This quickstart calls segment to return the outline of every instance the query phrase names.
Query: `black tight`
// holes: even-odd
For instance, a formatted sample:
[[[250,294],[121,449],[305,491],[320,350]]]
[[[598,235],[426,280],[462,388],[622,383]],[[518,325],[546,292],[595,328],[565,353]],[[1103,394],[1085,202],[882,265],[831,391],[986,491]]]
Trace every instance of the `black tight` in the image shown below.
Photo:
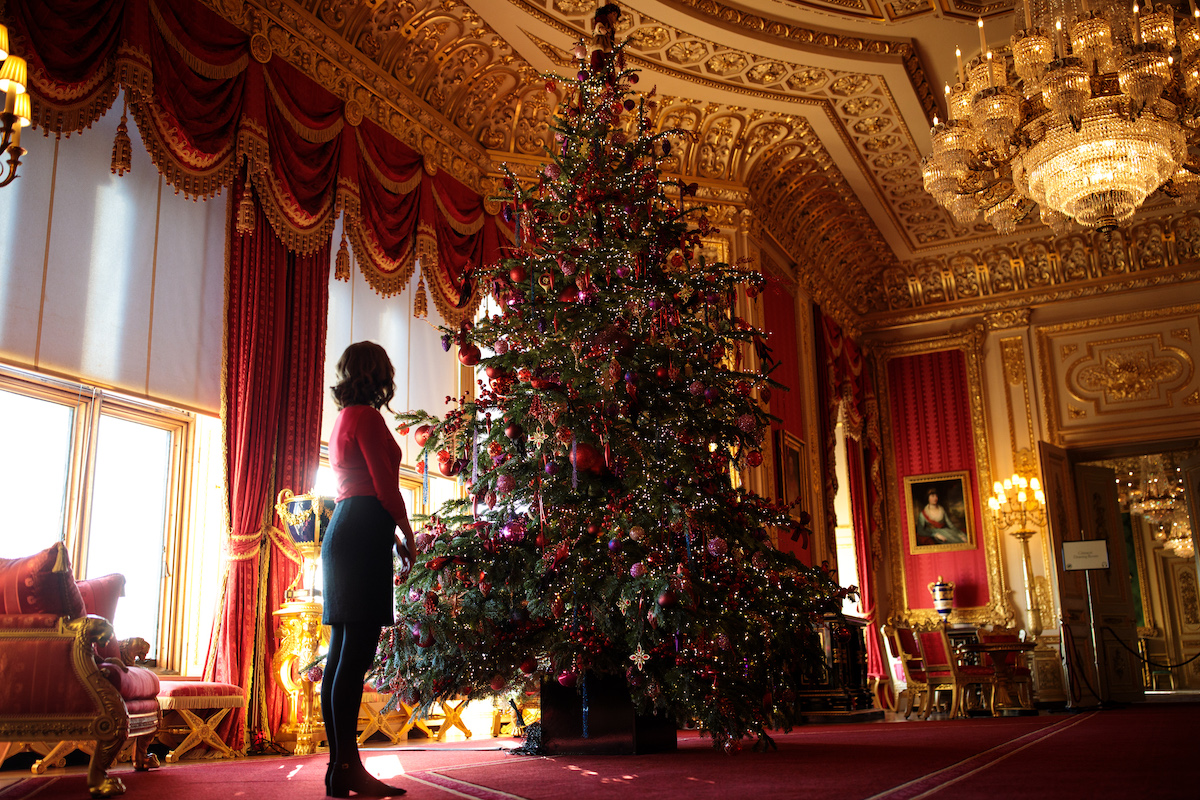
[[[330,751],[330,764],[350,764],[352,769],[358,769],[360,764],[357,742],[357,721],[366,673],[373,663],[382,626],[365,624],[344,624],[336,623],[331,625],[331,636],[321,689],[321,702]]]

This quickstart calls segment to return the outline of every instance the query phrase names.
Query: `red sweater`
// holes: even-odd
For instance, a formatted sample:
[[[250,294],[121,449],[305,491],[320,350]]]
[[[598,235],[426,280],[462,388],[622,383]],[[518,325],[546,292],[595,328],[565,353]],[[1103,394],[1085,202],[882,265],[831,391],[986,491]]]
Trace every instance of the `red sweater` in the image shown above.
[[[407,519],[406,507],[399,489],[399,470],[402,452],[378,410],[365,405],[352,405],[342,409],[335,420],[328,447],[330,462],[338,484],[337,501],[356,496],[376,496],[398,524]]]

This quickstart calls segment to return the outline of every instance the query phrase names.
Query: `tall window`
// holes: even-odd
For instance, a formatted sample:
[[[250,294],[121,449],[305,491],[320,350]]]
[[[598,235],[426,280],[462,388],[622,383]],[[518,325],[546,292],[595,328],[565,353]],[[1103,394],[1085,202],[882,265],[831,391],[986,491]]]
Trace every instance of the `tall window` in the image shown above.
[[[168,654],[173,667],[188,669],[187,661],[203,660],[203,653],[189,655],[171,629],[188,590],[199,600],[201,583],[211,583],[217,568],[193,562],[191,580],[183,580],[194,545],[183,540],[188,517],[211,518],[213,496],[219,499],[220,486],[190,486],[194,451],[213,449],[197,446],[197,416],[82,385],[48,380],[13,369],[0,371],[0,449],[0,486],[8,499],[9,516],[0,539],[0,557],[25,557],[58,541],[66,542],[78,578],[91,578],[115,572],[125,575],[126,588],[113,621],[117,638],[142,637],[151,645],[149,657],[161,663]],[[219,548],[205,559],[219,558]]]
[[[834,503],[836,518],[835,535],[837,574],[839,585],[846,587],[859,584],[852,502],[849,482],[847,446],[844,421],[840,413],[835,432],[836,439],[835,450],[835,472],[837,487]],[[847,598],[843,602],[843,614],[859,614],[859,605],[857,600]]]

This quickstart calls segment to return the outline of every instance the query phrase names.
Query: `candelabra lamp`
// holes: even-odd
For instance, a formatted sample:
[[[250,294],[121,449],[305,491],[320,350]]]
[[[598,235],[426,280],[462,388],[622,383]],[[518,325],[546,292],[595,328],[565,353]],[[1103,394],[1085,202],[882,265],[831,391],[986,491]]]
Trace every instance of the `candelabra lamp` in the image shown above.
[[[27,65],[24,59],[9,53],[9,40],[7,27],[0,24],[0,90],[4,95],[4,109],[0,117],[3,127],[0,151],[7,153],[9,166],[7,174],[0,182],[0,187],[7,186],[17,177],[17,170],[21,158],[27,151],[20,146],[22,128],[31,125],[31,102],[26,90],[27,80]]]
[[[1036,477],[1029,479],[1016,474],[1010,478],[994,484],[994,494],[987,502],[999,530],[1007,531],[1021,542],[1023,570],[1027,600],[1029,633],[1034,636],[1040,635],[1043,628],[1042,612],[1037,601],[1029,542],[1046,524],[1045,496]]]

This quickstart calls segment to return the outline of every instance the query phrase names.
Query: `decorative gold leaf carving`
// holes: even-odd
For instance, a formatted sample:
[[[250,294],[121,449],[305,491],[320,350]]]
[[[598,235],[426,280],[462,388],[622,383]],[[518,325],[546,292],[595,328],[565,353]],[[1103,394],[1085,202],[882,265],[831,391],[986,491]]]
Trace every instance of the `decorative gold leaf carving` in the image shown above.
[[[1159,384],[1171,382],[1183,375],[1184,368],[1179,357],[1155,357],[1148,347],[1132,350],[1111,352],[1106,355],[1101,364],[1085,366],[1078,373],[1076,380],[1079,386],[1091,392],[1102,393],[1108,403],[1117,403],[1150,399],[1159,396]]]
[[[1071,419],[1082,419],[1087,417],[1087,412],[1085,409],[1069,404],[1068,407],[1068,414]]]

